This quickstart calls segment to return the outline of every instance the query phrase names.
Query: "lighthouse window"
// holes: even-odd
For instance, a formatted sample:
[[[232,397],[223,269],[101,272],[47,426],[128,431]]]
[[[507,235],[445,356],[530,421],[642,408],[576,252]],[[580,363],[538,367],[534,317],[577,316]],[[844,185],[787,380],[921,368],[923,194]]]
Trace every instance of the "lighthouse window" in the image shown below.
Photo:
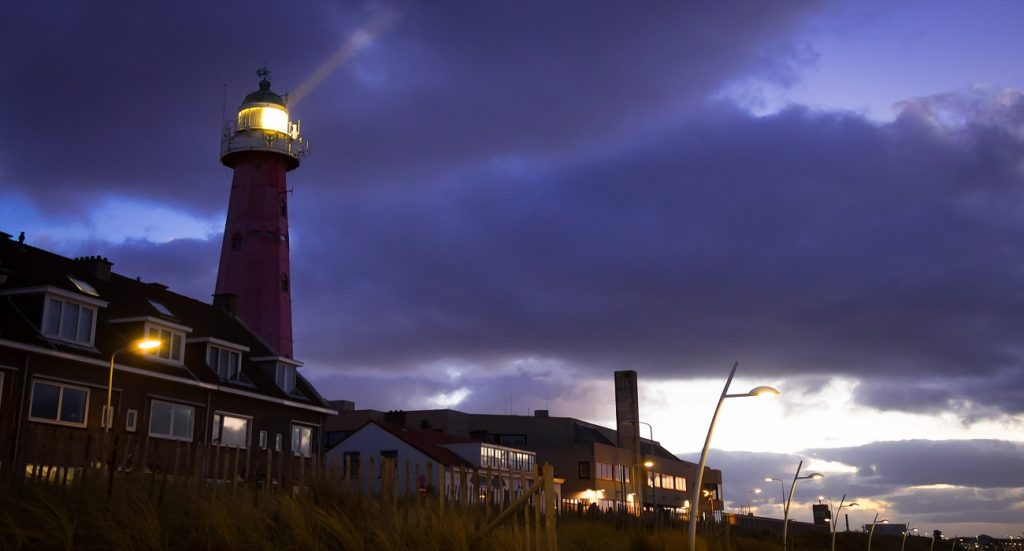
[[[282,292],[288,292],[289,290],[289,279],[287,274],[282,274],[281,277],[281,288]]]
[[[235,232],[232,237],[231,246],[232,250],[241,250],[242,246],[243,238],[241,232]]]
[[[287,206],[286,202],[282,200],[281,204],[280,211],[282,217],[286,217],[287,215]]]

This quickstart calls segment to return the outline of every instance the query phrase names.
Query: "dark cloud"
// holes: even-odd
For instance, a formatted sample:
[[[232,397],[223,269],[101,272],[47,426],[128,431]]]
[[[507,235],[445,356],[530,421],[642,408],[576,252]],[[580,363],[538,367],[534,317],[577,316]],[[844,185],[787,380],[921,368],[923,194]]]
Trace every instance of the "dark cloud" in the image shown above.
[[[856,396],[867,403],[924,411],[955,401],[983,401],[998,411],[1024,411],[1016,342],[1021,331],[1019,215],[1020,117],[1003,119],[999,126],[978,115],[955,131],[936,126],[919,109],[909,109],[892,124],[876,125],[854,115],[793,109],[761,119],[721,106],[616,153],[560,164],[488,163],[465,173],[405,186],[353,191],[326,212],[317,210],[310,199],[298,198],[298,211],[307,213],[297,230],[331,237],[332,247],[297,249],[296,268],[309,295],[336,314],[332,324],[323,325],[316,309],[298,308],[299,322],[310,337],[309,356],[336,365],[403,367],[452,356],[482,364],[522,356],[550,357],[602,373],[613,367],[641,368],[648,378],[708,372],[740,357],[749,371],[773,374],[849,375],[867,380]],[[946,384],[963,379],[975,384]]]
[[[0,123],[8,132],[0,157],[4,192],[32,197],[45,213],[81,209],[108,195],[142,196],[207,215],[224,209],[230,173],[216,162],[223,83],[228,81],[228,112],[253,85],[252,68],[269,61],[279,90],[294,89],[358,29],[386,9],[398,15],[388,29],[295,106],[315,154],[290,175],[297,352],[321,373],[409,372],[450,361],[484,372],[473,384],[483,385],[519,358],[538,358],[580,378],[635,367],[649,380],[708,374],[741,359],[747,373],[824,378],[841,373],[861,380],[856,400],[881,409],[955,412],[967,421],[1024,411],[1018,339],[1024,328],[1021,305],[1021,97],[1016,94],[946,94],[909,100],[894,123],[876,124],[858,115],[793,108],[762,119],[706,98],[749,76],[786,86],[817,55],[790,35],[817,6],[812,3],[670,3],[631,9],[592,3],[420,4],[177,3],[160,6],[108,3],[101,9],[74,3],[20,4],[5,11],[0,46],[12,54],[0,71]],[[106,253],[122,273],[142,275],[203,299],[211,292],[219,238],[158,245],[138,242],[75,254]],[[426,376],[424,394],[459,388]]]

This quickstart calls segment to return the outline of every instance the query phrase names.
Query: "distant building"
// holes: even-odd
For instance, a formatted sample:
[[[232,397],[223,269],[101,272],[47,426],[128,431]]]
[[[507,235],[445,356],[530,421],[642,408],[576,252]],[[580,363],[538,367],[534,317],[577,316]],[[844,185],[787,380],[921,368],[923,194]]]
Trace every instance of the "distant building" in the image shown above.
[[[829,526],[831,522],[831,512],[827,504],[820,503],[812,505],[813,523],[819,525]]]
[[[369,421],[325,454],[324,460],[352,479],[362,480],[370,492],[379,493],[381,489],[380,469],[383,461],[391,461],[395,470],[395,481],[398,492],[403,493],[406,488],[423,493],[441,493],[456,501],[463,495],[463,483],[468,496],[483,496],[486,489],[492,491],[490,498],[494,503],[508,503],[520,496],[523,489],[533,483],[533,470],[536,463],[535,453],[529,451],[486,443],[471,439],[430,430],[402,428],[387,422]],[[560,490],[556,480],[556,493]],[[363,470],[372,469],[372,473]]]
[[[410,430],[418,429],[469,438],[478,442],[532,451],[536,454],[536,462],[553,464],[555,476],[563,480],[561,498],[571,504],[586,506],[593,503],[605,510],[612,509],[636,510],[641,507],[680,510],[689,507],[691,481],[695,479],[697,465],[677,458],[657,442],[635,436],[637,431],[618,431],[573,418],[550,416],[547,410],[537,410],[533,416],[474,414],[451,410],[392,411],[356,410],[353,401],[331,401],[339,414],[326,420],[325,437],[329,443],[341,442],[370,421],[383,421]],[[705,503],[701,509],[722,511],[722,472],[707,467],[704,476]],[[621,385],[627,395],[617,402],[625,405],[626,412],[618,418],[620,427],[633,425],[629,382]],[[623,377],[635,379],[637,373],[628,371],[617,374],[620,384]],[[643,466],[646,459],[653,459],[653,468]],[[639,444],[640,453],[638,458],[634,437]]]

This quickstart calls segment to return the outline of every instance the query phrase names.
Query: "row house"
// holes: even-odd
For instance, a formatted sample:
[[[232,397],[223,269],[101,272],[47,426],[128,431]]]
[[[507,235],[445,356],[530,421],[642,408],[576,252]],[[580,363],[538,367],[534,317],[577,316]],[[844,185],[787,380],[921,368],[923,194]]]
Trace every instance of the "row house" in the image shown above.
[[[133,442],[132,456],[123,458],[124,468],[152,470],[173,449],[188,460],[190,472],[211,473],[210,457],[197,451],[220,447],[245,452],[242,473],[264,474],[266,458],[278,453],[307,458],[321,451],[321,426],[332,410],[298,370],[302,363],[276,353],[232,312],[230,300],[216,306],[175,293],[160,284],[121,276],[111,271],[112,264],[102,257],[67,258],[29,245],[0,232],[0,470],[20,469],[41,461],[81,467],[83,462],[96,460],[86,451],[97,442]],[[159,347],[139,351],[135,344],[144,339],[159,340]]]

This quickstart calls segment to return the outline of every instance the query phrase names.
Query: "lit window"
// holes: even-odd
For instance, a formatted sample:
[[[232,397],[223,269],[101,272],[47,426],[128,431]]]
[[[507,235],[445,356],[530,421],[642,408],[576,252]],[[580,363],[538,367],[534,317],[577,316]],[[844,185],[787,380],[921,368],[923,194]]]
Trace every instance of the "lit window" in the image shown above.
[[[43,334],[48,337],[83,344],[92,344],[96,308],[89,306],[47,296],[43,319]]]
[[[100,296],[97,290],[89,283],[74,277],[68,276],[68,279],[82,292],[89,295],[96,297]]]
[[[30,420],[84,427],[86,424],[86,418],[89,395],[89,389],[53,382],[33,381],[30,415]]]
[[[148,299],[149,302],[160,314],[171,317],[175,317],[168,308],[160,302],[152,299]]]
[[[311,457],[312,445],[312,437],[313,431],[312,427],[300,425],[292,425],[292,443],[291,448],[294,455],[305,457]]]
[[[236,447],[244,449],[248,447],[248,443],[250,419],[243,417],[235,416],[218,412],[214,414],[212,432],[212,444],[230,447]]]
[[[175,440],[192,441],[194,418],[194,407],[156,400],[152,400],[150,413],[149,428],[149,435],[155,437]]]
[[[240,360],[241,356],[239,352],[216,346],[208,346],[208,366],[215,371],[221,379],[233,381],[240,381]]]
[[[180,364],[182,361],[184,337],[183,333],[164,328],[154,327],[150,326],[148,329],[148,338],[153,339],[158,339],[162,342],[159,347],[148,353],[151,356]]]

